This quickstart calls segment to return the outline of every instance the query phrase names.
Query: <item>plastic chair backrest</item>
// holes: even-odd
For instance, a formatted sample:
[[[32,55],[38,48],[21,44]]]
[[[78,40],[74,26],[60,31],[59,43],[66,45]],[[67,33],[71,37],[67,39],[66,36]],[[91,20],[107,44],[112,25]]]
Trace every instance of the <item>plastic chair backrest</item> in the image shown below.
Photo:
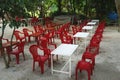
[[[29,49],[30,53],[31,53],[34,60],[37,60],[35,59],[39,56],[38,51],[38,46],[36,45],[31,45]]]
[[[34,27],[35,32],[42,33],[44,32],[43,28],[39,25],[35,26]]]
[[[77,26],[74,26],[72,27],[73,35],[77,33],[78,31],[78,30]]]
[[[25,42],[19,42],[21,43],[17,44],[19,52],[20,51],[24,51],[24,48]]]
[[[20,34],[19,36],[20,31],[16,31],[18,30],[14,31],[14,36],[15,34],[16,39],[20,39]]]
[[[47,38],[43,37],[45,38],[40,39],[39,47],[40,46],[42,48],[47,48],[45,49],[49,48],[46,46],[48,46],[48,42]]]
[[[30,31],[26,28],[24,28],[23,31],[25,36],[29,36],[28,31]]]

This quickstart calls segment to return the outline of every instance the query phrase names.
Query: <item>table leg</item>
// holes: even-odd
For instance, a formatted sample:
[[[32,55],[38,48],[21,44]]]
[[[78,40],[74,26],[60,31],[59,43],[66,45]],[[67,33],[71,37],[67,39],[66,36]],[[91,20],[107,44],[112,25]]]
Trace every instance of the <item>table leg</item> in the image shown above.
[[[73,41],[73,43],[76,44],[76,38],[74,36]]]
[[[51,54],[51,72],[53,75],[53,58]]]
[[[69,63],[69,77],[71,77],[71,58],[70,56]]]
[[[86,37],[85,39],[85,49],[86,47]]]

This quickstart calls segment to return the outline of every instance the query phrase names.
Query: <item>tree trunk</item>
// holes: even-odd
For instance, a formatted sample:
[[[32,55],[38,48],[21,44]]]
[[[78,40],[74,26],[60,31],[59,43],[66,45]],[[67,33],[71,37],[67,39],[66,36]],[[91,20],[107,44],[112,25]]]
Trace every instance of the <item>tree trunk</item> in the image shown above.
[[[116,7],[119,18],[120,18],[120,0],[115,0]]]
[[[118,31],[120,31],[120,0],[115,0],[116,7],[119,19],[118,22],[119,26],[118,24]]]
[[[3,21],[3,18],[2,19],[3,22],[2,25],[3,23],[2,28],[2,33],[0,37],[0,47],[2,56],[4,60],[5,66],[7,68],[9,68],[9,64],[7,58],[6,59],[6,54],[3,48],[2,41],[2,39],[4,35],[4,31],[7,24]]]
[[[2,37],[0,37],[0,46],[1,56],[3,57],[5,65],[6,68],[10,67],[9,66],[8,62],[6,58],[6,54],[3,48],[2,43]]]
[[[61,14],[61,0],[58,0],[58,13]]]

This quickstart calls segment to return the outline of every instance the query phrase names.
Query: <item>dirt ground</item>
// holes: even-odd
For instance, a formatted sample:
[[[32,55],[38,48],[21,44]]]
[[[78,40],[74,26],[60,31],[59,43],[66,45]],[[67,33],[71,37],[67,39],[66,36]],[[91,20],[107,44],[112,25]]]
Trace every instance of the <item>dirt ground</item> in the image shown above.
[[[73,60],[72,63],[72,74],[71,78],[67,77],[69,76],[64,74],[58,73],[54,73],[52,76],[51,71],[51,70],[48,66],[46,62],[45,66],[45,70],[44,74],[42,74],[40,73],[40,69],[36,63],[36,69],[33,73],[32,68],[32,58],[29,51],[29,46],[33,44],[35,44],[35,42],[33,42],[31,43],[26,45],[25,48],[25,54],[26,60],[24,61],[22,56],[20,56],[20,64],[17,65],[15,61],[15,56],[12,56],[12,60],[10,64],[10,68],[7,69],[5,68],[3,59],[0,56],[0,80],[75,80],[75,70],[76,64],[81,57],[81,54],[85,51],[83,50],[79,50],[80,52],[77,51],[73,54],[75,54],[72,58],[77,60]],[[103,36],[102,43],[101,41],[100,48],[100,52],[98,56],[97,54],[95,67],[92,77],[91,75],[91,80],[120,80],[120,46],[120,32],[118,32],[117,28],[113,26],[114,27],[107,26],[104,31]],[[65,62],[65,58],[64,57],[60,57],[58,61],[55,61],[55,65],[53,65],[57,68],[61,67],[62,63]],[[84,71],[81,72],[83,73],[79,73],[79,80],[87,80],[87,73]],[[12,31],[9,27],[6,29],[5,37],[9,39]],[[58,39],[55,40],[58,46],[60,44],[60,40]],[[19,30],[22,29],[21,27]],[[67,68],[66,69],[67,71]]]

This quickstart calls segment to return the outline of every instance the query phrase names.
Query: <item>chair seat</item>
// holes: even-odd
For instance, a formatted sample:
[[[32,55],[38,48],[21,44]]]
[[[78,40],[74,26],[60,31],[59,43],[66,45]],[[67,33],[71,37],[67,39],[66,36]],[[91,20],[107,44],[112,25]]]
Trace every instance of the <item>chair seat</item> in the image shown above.
[[[14,54],[12,55],[20,54],[20,51],[17,49],[12,51],[8,54]]]
[[[48,58],[48,56],[37,56],[36,61],[40,61],[45,62]]]
[[[91,69],[91,64],[90,63],[83,60],[78,62],[78,67],[81,69],[86,69],[84,70],[88,69]]]

